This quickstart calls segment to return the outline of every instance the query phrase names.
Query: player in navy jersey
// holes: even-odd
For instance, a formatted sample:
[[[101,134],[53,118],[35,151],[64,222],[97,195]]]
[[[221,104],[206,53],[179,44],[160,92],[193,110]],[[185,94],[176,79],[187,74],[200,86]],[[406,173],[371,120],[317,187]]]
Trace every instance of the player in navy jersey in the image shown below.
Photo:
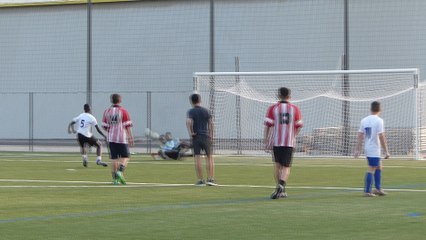
[[[273,159],[275,163],[275,177],[277,184],[275,191],[271,195],[271,199],[285,198],[287,195],[285,187],[289,177],[291,165],[292,165],[293,151],[295,144],[295,137],[303,126],[303,122],[299,108],[295,105],[289,102],[291,90],[282,86],[278,91],[279,102],[269,107],[267,111],[264,123],[264,139],[265,149],[269,151],[273,150]]]
[[[207,176],[208,174],[207,183],[208,186],[216,186],[217,184],[214,178],[215,174],[215,170],[214,161],[211,148],[214,130],[214,126],[211,114],[209,112],[207,109],[201,106],[201,96],[198,94],[191,94],[190,99],[191,105],[193,106],[187,113],[187,117],[186,124],[189,135],[192,140],[196,169],[196,173],[199,180],[196,183],[197,186],[202,186],[206,184],[204,180],[203,175],[201,159],[201,151],[204,151],[207,156]]]
[[[360,127],[358,131],[357,143],[354,155],[355,159],[360,155],[362,143],[364,140],[364,152],[367,158],[368,166],[368,170],[365,176],[364,196],[369,197],[382,196],[386,195],[381,186],[381,174],[382,170],[381,153],[382,147],[385,154],[385,159],[390,157],[387,146],[385,135],[383,119],[379,117],[381,110],[380,103],[376,101],[371,103],[371,114],[361,120]],[[374,179],[375,188],[372,192],[372,183]]]
[[[112,94],[110,98],[112,105],[104,111],[102,122],[102,126],[108,131],[108,141],[110,153],[110,158],[112,161],[112,172],[113,184],[126,184],[126,181],[124,177],[123,173],[127,165],[130,158],[129,145],[133,146],[134,142],[132,133],[131,128],[133,124],[130,118],[128,111],[120,105],[121,101],[121,95],[114,93],[116,94]]]
[[[100,135],[106,139],[105,134],[101,131],[99,127],[96,119],[91,113],[91,109],[89,104],[84,104],[84,113],[82,113],[71,121],[68,126],[68,133],[77,133],[77,139],[80,147],[80,151],[82,155],[83,161],[83,166],[87,167],[88,165],[87,146],[96,146],[96,153],[97,157],[96,164],[106,167],[109,164],[102,162],[102,157],[101,144],[99,140],[93,135],[92,130],[93,125]],[[74,128],[74,126],[77,122],[78,128],[77,132]]]

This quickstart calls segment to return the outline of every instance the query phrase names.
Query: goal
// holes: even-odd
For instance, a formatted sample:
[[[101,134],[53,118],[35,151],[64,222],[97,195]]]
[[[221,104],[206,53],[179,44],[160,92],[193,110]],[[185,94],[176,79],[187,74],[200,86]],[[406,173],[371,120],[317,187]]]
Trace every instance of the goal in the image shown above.
[[[277,101],[277,91],[279,87],[288,87],[292,91],[291,102],[295,103],[301,110],[304,126],[297,138],[295,154],[308,157],[351,157],[355,146],[357,133],[361,119],[370,114],[370,105],[372,101],[380,100],[382,107],[381,116],[384,120],[389,150],[392,157],[415,159],[421,159],[426,145],[423,129],[426,125],[424,107],[425,87],[419,79],[419,69],[374,69],[370,70],[296,71],[266,72],[194,72],[194,88],[202,97],[202,104],[209,108],[214,117],[215,129],[215,137],[214,146],[215,154],[266,154],[262,151],[263,123],[267,107]]]

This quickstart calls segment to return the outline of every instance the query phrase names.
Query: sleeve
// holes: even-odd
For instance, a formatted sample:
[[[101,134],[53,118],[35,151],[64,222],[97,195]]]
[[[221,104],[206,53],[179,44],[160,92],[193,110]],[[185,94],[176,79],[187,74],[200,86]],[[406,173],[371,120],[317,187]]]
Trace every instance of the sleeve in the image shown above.
[[[72,119],[72,122],[77,123],[79,120],[79,116],[75,117]]]
[[[270,127],[274,126],[274,124],[273,109],[274,109],[273,106],[270,106],[267,111],[264,121],[264,125],[268,127]]]
[[[380,120],[379,125],[378,123],[377,133],[379,134],[384,132],[384,124],[383,120]]]
[[[192,119],[193,118],[192,113],[191,109],[190,111],[189,109],[187,112],[187,118],[191,118]]]
[[[98,125],[97,119],[93,116],[91,116],[91,121],[93,126]]]
[[[296,129],[301,128],[302,128],[304,124],[302,118],[300,110],[296,105],[295,108],[295,127]]]
[[[130,118],[130,116],[127,110],[123,109],[122,110],[122,117],[123,115],[122,121],[125,128],[128,128],[133,126],[133,124]]]

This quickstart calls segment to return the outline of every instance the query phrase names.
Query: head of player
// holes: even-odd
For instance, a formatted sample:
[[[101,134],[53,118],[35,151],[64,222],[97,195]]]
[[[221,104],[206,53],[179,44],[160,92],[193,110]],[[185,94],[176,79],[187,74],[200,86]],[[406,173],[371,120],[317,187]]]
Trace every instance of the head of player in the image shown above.
[[[376,115],[380,114],[381,110],[381,107],[380,102],[376,101],[375,101],[371,103],[371,107],[370,110],[373,115]]]
[[[91,113],[91,109],[90,105],[86,103],[85,105],[84,103],[84,107],[82,108],[84,108],[84,112],[87,113]]]
[[[110,100],[113,105],[117,105],[121,103],[121,96],[119,94],[115,93],[111,95]]]
[[[278,98],[282,101],[288,101],[290,98],[291,94],[291,90],[285,87],[282,87],[278,89]]]
[[[196,106],[200,104],[201,102],[201,96],[199,94],[195,93],[193,94],[191,94],[190,97],[190,101],[192,105],[192,106]]]

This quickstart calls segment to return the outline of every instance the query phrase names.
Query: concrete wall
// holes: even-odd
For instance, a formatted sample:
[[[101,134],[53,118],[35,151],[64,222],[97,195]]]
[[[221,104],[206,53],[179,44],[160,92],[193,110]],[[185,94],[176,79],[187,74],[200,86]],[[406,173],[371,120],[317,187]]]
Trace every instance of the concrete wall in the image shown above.
[[[152,127],[160,132],[171,131],[178,137],[186,137],[185,122],[186,111],[189,107],[188,96],[192,90],[192,72],[209,71],[209,1],[147,1],[93,5],[93,107],[95,116],[100,120],[103,109],[109,106],[109,95],[114,92],[123,94],[123,105],[128,108],[135,123],[135,135],[141,136],[147,123],[147,91],[152,91]],[[46,7],[0,8],[0,68],[1,96],[0,109],[8,114],[0,115],[0,121],[9,124],[0,128],[0,138],[28,138],[32,120],[35,138],[71,138],[65,131],[69,121],[81,111],[86,99],[86,72],[87,10],[85,5],[67,5]],[[234,57],[240,57],[240,71],[324,70],[340,68],[343,51],[343,1],[329,0],[289,0],[283,1],[237,0],[215,1],[215,71],[234,71]],[[424,72],[426,64],[426,30],[423,25],[426,20],[426,2],[422,0],[405,2],[398,0],[359,0],[349,2],[350,69],[415,67]],[[35,107],[31,116],[30,104]],[[33,92],[32,103],[29,92]],[[309,113],[304,114],[309,119]]]

